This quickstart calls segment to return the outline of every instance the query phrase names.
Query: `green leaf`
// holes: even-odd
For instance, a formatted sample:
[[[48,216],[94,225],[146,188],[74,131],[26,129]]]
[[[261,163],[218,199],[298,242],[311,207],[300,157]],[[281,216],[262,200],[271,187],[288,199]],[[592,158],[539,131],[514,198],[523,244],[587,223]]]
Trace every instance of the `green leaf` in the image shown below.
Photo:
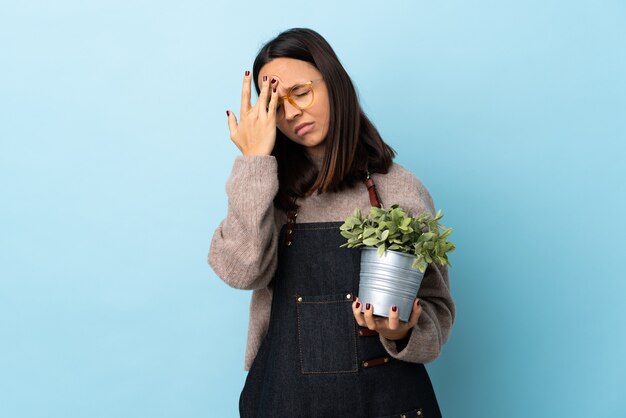
[[[432,232],[426,232],[428,233],[424,233],[423,235],[426,240],[433,240],[436,236],[436,234]]]
[[[367,245],[368,246],[374,246],[379,243],[379,239],[372,237],[373,238],[368,238],[363,240],[363,244]]]
[[[375,228],[371,227],[365,227],[363,231],[363,238],[366,238],[371,236],[375,234],[376,230]]]
[[[364,219],[358,206],[339,228],[341,234],[347,241],[341,248],[359,248],[364,246],[377,247],[379,252],[383,252],[387,249],[416,255],[416,261],[415,265],[419,268],[425,269],[427,264],[433,262],[450,264],[446,254],[457,249],[447,238],[451,234],[452,228],[446,228],[437,221],[443,217],[442,211],[438,210],[434,217],[429,212],[425,211],[414,217],[410,211],[405,211],[396,203],[386,209],[374,207],[370,207],[369,215]]]
[[[383,209],[381,209],[377,207],[372,206],[370,209],[370,216],[371,218],[375,218],[379,217],[384,213]]]

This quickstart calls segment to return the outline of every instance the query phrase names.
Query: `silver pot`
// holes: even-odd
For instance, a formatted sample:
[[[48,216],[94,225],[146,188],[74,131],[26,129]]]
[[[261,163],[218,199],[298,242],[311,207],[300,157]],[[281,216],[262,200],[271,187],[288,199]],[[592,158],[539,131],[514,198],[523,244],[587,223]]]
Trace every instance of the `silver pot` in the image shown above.
[[[411,267],[416,256],[409,254],[387,250],[383,256],[379,257],[377,248],[361,248],[360,280],[358,296],[362,306],[360,310],[365,311],[365,304],[369,303],[373,306],[375,315],[388,317],[391,306],[395,304],[399,310],[399,319],[406,322],[409,318],[413,304],[424,275],[416,268]]]

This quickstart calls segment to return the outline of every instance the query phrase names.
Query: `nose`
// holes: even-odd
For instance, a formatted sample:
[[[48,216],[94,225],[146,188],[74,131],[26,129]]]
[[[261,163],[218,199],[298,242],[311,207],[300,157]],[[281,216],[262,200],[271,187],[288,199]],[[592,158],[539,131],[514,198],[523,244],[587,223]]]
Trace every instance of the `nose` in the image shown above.
[[[283,103],[283,108],[286,120],[291,120],[302,113],[302,110],[301,110],[297,107],[293,105],[287,100],[286,99]]]

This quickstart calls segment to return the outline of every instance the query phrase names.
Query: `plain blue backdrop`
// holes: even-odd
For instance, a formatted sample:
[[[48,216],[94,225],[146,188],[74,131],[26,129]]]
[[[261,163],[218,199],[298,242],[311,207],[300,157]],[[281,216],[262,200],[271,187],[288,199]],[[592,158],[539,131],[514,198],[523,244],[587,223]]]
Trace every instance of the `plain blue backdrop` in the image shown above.
[[[398,151],[397,162],[412,170],[428,187],[459,250],[452,255],[451,286],[459,313],[450,339],[439,358],[428,365],[445,417],[626,417],[626,364],[624,250],[626,99],[626,2],[615,0],[446,1],[318,2],[94,1],[2,1],[0,9],[0,417],[236,417],[237,402],[245,377],[243,364],[250,292],[228,288],[211,270],[206,260],[212,234],[226,212],[225,184],[238,151],[229,138],[225,109],[239,113],[241,80],[261,45],[287,27],[315,28],[331,43],[356,85],[365,110],[389,144]]]

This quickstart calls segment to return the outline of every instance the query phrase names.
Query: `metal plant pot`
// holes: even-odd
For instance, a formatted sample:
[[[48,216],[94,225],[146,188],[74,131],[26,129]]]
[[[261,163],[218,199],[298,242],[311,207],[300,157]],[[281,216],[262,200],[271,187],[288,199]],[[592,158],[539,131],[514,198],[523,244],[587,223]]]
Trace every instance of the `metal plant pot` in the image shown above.
[[[361,248],[360,280],[358,296],[362,306],[361,310],[364,312],[366,303],[370,303],[374,308],[374,315],[388,317],[389,311],[392,305],[397,305],[399,310],[399,319],[406,322],[409,318],[414,301],[422,281],[424,274],[411,266],[415,259],[414,255],[393,251],[386,251],[383,257],[379,257],[377,248]]]

